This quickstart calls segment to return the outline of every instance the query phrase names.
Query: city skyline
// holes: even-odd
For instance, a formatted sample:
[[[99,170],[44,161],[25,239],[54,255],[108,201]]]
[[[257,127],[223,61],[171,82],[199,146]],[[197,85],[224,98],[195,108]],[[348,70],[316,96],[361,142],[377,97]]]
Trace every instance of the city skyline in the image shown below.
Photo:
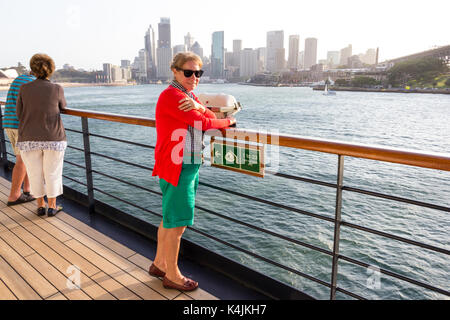
[[[269,1],[252,1],[242,2],[231,0],[225,4],[212,1],[199,1],[184,13],[184,6],[176,1],[155,6],[150,3],[131,0],[125,4],[117,1],[94,1],[61,2],[44,0],[38,3],[31,2],[26,10],[19,9],[19,3],[0,2],[0,12],[20,12],[19,16],[4,14],[3,19],[2,43],[7,43],[9,48],[0,54],[0,67],[11,67],[20,62],[27,66],[30,58],[35,52],[44,52],[54,57],[58,69],[67,63],[86,70],[100,70],[104,62],[118,63],[124,59],[133,60],[139,50],[144,48],[143,37],[151,24],[155,32],[161,17],[170,17],[172,32],[172,47],[184,43],[184,38],[188,32],[203,48],[205,57],[211,55],[212,33],[224,30],[224,46],[228,52],[233,51],[233,40],[242,40],[242,49],[266,47],[266,38],[269,31],[282,30],[284,34],[285,59],[288,60],[289,36],[299,35],[299,50],[304,51],[305,38],[317,38],[317,60],[327,59],[327,51],[338,51],[351,44],[354,54],[365,53],[368,48],[380,48],[380,61],[394,58],[448,44],[449,40],[444,28],[435,27],[437,21],[445,21],[446,14],[450,9],[448,1],[428,1],[426,6],[417,1],[376,1],[370,6],[351,0],[338,3],[323,1],[318,4],[301,4],[294,1],[278,1],[276,6]],[[44,9],[48,12],[47,19],[36,19]]]

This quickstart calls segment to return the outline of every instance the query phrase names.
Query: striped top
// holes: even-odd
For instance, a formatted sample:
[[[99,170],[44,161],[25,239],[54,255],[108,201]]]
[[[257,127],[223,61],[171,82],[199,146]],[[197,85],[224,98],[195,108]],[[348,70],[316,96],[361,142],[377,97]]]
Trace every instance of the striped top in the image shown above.
[[[203,139],[205,134],[200,130],[196,129],[191,126],[188,126],[188,132],[185,139],[185,143],[183,155],[183,163],[192,164],[203,164],[203,150],[205,146]],[[192,92],[188,92],[177,80],[172,80],[171,86],[180,90],[186,94],[191,98],[196,101],[197,101],[196,97]]]
[[[21,85],[35,80],[36,78],[34,76],[26,75],[21,75],[13,81],[7,94],[7,99],[5,107],[5,112],[2,120],[3,128],[7,128],[18,129],[19,122],[16,113],[16,104],[19,93],[19,90]]]

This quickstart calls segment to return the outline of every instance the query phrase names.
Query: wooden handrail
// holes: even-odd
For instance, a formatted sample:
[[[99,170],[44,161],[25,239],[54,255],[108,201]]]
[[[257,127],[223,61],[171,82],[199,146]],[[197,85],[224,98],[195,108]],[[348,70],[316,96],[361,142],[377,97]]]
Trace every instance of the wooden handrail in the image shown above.
[[[414,150],[393,148],[388,148],[381,146],[358,144],[353,144],[337,141],[290,135],[281,135],[234,128],[210,131],[205,134],[217,136],[220,131],[223,137],[228,138],[287,147],[321,152],[354,157],[421,167],[446,171],[450,171],[450,153],[422,152]],[[63,113],[69,115],[116,122],[138,125],[151,127],[155,127],[156,120],[148,118],[131,116],[68,108]],[[0,101],[0,105],[5,103]]]
[[[226,128],[228,129],[216,130],[206,132],[207,135],[217,136],[221,134],[224,138],[275,145],[286,147],[308,150],[334,154],[401,164],[434,169],[446,171],[450,171],[450,153],[421,152],[414,150],[391,148],[380,146],[348,143],[337,141],[290,135],[283,135],[233,128]],[[156,120],[148,118],[82,110],[67,108],[63,113],[69,115],[116,122],[152,127],[155,127]]]

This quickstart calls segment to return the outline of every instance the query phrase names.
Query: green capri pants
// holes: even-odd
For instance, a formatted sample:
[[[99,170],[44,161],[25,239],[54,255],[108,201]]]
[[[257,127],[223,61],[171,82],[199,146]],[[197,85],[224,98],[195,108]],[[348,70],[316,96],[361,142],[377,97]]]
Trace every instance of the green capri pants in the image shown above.
[[[183,164],[177,187],[174,186],[163,179],[158,180],[163,194],[162,206],[163,212],[163,228],[172,228],[193,225],[194,219],[195,198],[199,180],[199,172],[200,164]]]

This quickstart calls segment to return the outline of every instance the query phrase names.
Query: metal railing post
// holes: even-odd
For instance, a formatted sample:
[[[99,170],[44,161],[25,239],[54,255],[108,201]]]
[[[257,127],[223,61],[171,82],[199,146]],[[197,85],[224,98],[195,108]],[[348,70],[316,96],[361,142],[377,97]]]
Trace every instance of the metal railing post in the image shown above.
[[[0,110],[0,143],[1,163],[4,168],[8,167],[7,166],[7,154],[6,145],[5,134],[3,128],[3,123],[2,125],[3,119],[3,114]],[[0,107],[5,104],[2,102],[0,102]]]
[[[5,136],[3,128],[1,123],[2,119],[0,119],[0,145],[1,159],[1,163],[4,168],[8,167],[7,166],[8,161],[7,158],[7,153]]]
[[[93,183],[92,168],[91,159],[90,144],[89,135],[88,122],[88,118],[82,117],[82,129],[83,135],[84,151],[85,159],[86,175],[87,189],[88,201],[88,205],[89,213],[92,214],[95,212],[95,205],[94,190]]]
[[[342,198],[343,179],[344,171],[344,156],[340,155],[338,157],[337,189],[336,196],[335,217],[334,234],[333,257],[332,265],[331,288],[330,299],[335,300],[336,296],[338,265],[339,250],[340,232],[341,220]]]

